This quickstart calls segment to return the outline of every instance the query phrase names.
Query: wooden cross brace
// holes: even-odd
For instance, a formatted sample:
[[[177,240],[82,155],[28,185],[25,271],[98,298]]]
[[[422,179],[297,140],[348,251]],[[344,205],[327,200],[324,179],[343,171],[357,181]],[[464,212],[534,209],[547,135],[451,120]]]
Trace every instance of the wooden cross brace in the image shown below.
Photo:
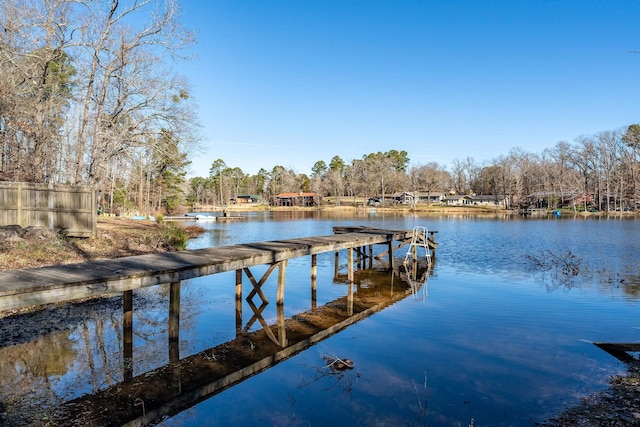
[[[286,337],[284,329],[284,289],[287,260],[283,260],[270,264],[267,270],[258,281],[246,266],[243,270],[249,279],[253,287],[246,299],[254,314],[245,327],[245,331],[251,327],[256,320],[260,323],[267,336],[275,343],[283,347],[286,346]],[[263,318],[262,313],[269,302],[261,288],[277,266],[279,269],[276,300],[278,311],[278,325],[279,337],[276,337],[269,326]],[[252,300],[257,294],[263,302],[259,308]],[[237,286],[241,284],[241,276],[236,278]]]

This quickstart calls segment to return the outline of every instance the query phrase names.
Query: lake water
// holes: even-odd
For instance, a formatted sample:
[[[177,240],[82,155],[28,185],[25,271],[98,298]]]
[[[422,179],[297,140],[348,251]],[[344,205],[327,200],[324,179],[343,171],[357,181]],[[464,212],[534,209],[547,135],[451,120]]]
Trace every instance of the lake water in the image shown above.
[[[437,231],[437,260],[421,287],[318,342],[231,387],[194,400],[159,422],[164,426],[221,425],[330,426],[522,426],[544,421],[593,393],[607,388],[610,375],[625,373],[625,365],[592,343],[640,341],[638,306],[640,299],[640,221],[632,219],[576,218],[530,218],[494,216],[371,214],[343,215],[314,212],[247,213],[247,221],[199,222],[207,231],[189,244],[191,249],[248,242],[333,234],[333,225],[362,225],[392,229],[410,229],[419,224]],[[45,424],[61,408],[85,396],[124,387],[123,376],[144,377],[167,365],[171,356],[167,339],[168,285],[134,292],[133,353],[130,367],[123,361],[122,299],[68,306],[0,321],[0,425]],[[238,336],[234,291],[235,273],[230,272],[184,281],[180,291],[179,358],[189,362],[196,357],[221,357],[219,349]],[[345,281],[346,255],[340,256],[337,276],[333,253],[318,255],[317,296],[311,298],[309,257],[290,260],[286,270],[284,317],[291,320],[317,306],[342,304],[349,291]],[[356,296],[398,294],[405,282],[375,268],[361,271],[357,275]],[[271,275],[262,288],[270,303],[259,314],[269,326],[280,320],[275,302],[277,274]],[[259,319],[246,326],[254,313],[244,304],[242,326],[248,334],[262,329]],[[349,358],[354,369],[340,371],[327,368],[328,359]],[[250,270],[258,280],[267,268],[257,267]],[[574,267],[575,275],[562,273],[562,267]],[[557,268],[543,269],[554,260],[560,260]],[[245,278],[244,297],[252,289]],[[144,399],[132,403],[144,410]],[[175,386],[159,382],[157,388]]]

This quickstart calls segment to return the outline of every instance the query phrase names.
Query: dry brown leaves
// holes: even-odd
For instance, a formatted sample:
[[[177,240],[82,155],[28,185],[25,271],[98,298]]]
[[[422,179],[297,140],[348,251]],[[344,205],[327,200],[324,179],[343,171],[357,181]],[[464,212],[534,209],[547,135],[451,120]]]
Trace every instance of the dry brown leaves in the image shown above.
[[[29,240],[18,242],[5,242],[0,245],[0,270],[6,270],[64,264],[101,259],[107,259],[125,256],[167,251],[163,245],[163,226],[155,222],[133,220],[121,218],[99,218],[97,225],[97,235],[89,238],[69,238],[55,237],[33,241]]]

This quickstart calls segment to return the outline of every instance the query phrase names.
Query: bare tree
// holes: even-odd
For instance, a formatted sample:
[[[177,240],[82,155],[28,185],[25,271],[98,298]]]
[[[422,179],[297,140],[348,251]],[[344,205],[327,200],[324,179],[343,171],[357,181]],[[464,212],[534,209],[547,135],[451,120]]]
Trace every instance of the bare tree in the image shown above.
[[[186,104],[189,97],[184,83],[171,76],[162,65],[162,54],[175,55],[178,50],[189,45],[193,40],[192,34],[182,29],[178,23],[179,11],[177,1],[173,0],[160,3],[151,0],[135,1],[106,0],[81,2],[86,11],[79,23],[82,37],[73,53],[84,65],[80,83],[82,104],[77,132],[74,179],[76,183],[83,182],[85,178],[90,182],[101,182],[102,173],[99,169],[109,157],[128,154],[150,141],[156,141],[162,129],[170,130],[183,140],[187,135],[184,124],[194,122],[194,116]],[[141,22],[137,26],[131,22]]]
[[[431,162],[425,165],[415,165],[410,168],[408,174],[408,184],[410,189],[413,193],[413,205],[415,206],[417,199],[417,192],[427,192],[428,205],[431,201],[431,195],[437,192],[442,193],[450,179],[450,177],[444,168],[436,162]]]
[[[454,188],[457,194],[465,194],[468,188],[467,176],[465,172],[465,165],[463,161],[459,158],[455,158],[451,164],[451,172]]]
[[[375,183],[377,188],[375,191],[381,195],[383,205],[385,201],[385,196],[389,186],[390,180],[392,174],[391,159],[381,152],[373,153],[363,156],[363,158],[365,169],[365,180],[371,183]]]
[[[622,187],[621,176],[621,169],[619,160],[622,156],[622,141],[618,132],[614,131],[604,131],[597,134],[595,138],[596,150],[603,189],[599,199],[600,209],[608,211],[612,210],[612,202],[614,210],[617,205],[621,204],[620,192]]]
[[[510,156],[505,156],[503,155],[491,161],[489,167],[495,169],[495,182],[496,194],[501,194],[506,201],[506,208],[512,207],[516,202],[515,185],[516,181],[515,177],[517,174],[514,157]]]
[[[571,164],[579,173],[581,177],[581,185],[583,209],[587,212],[591,197],[591,193],[595,193],[595,185],[592,184],[594,175],[596,170],[596,166],[595,145],[592,138],[583,136],[578,138],[579,145],[573,147],[571,159]]]
[[[66,114],[72,98],[73,78],[75,70],[65,50],[70,45],[66,17],[70,3],[60,0],[41,3],[36,1],[24,2],[0,2],[0,88],[0,135],[2,139],[2,169],[15,179],[40,182],[51,182],[57,176],[56,161],[60,156]]]
[[[160,143],[163,132],[171,132],[182,155],[198,145],[197,121],[186,81],[172,72],[167,61],[193,42],[193,34],[180,27],[177,0],[27,0],[18,2],[0,1],[0,171],[11,179],[31,181],[94,184],[113,200],[117,188],[138,190],[126,196],[142,205],[143,188],[157,165],[149,162],[150,158],[161,158],[168,145]]]
[[[372,189],[369,182],[365,179],[366,173],[366,165],[364,160],[358,159],[354,159],[349,166],[346,167],[345,174],[345,182],[347,191],[354,199],[358,196],[363,197],[365,203],[367,203],[368,197],[371,193]]]
[[[638,204],[640,185],[638,185],[638,180],[640,176],[640,124],[631,124],[622,136],[622,141],[630,148],[631,152],[627,154],[627,162],[629,171],[632,191],[632,202],[634,209]]]
[[[331,161],[326,172],[325,177],[328,193],[334,196],[336,206],[340,206],[340,198],[344,192],[344,183],[345,163],[340,156],[334,156]]]

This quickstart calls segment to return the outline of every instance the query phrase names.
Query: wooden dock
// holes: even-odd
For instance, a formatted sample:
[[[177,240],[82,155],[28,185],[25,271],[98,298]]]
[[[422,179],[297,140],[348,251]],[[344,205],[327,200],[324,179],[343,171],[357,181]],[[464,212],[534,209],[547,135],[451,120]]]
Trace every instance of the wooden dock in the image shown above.
[[[333,235],[250,243],[185,251],[133,256],[114,259],[0,272],[0,312],[52,303],[64,302],[122,292],[126,292],[145,287],[169,283],[178,285],[182,280],[229,271],[236,271],[236,296],[242,293],[242,272],[246,274],[254,288],[252,292],[261,296],[260,288],[275,268],[279,268],[277,295],[278,304],[283,303],[286,266],[287,260],[303,256],[311,256],[311,270],[312,286],[315,286],[316,266],[316,254],[328,252],[348,251],[348,280],[353,281],[354,264],[373,257],[373,245],[385,244],[389,248],[375,258],[388,257],[388,269],[394,270],[394,250],[411,242],[412,230],[388,230],[363,227],[337,227]],[[254,278],[249,268],[257,265],[271,265],[259,281]],[[432,234],[428,245],[435,256],[436,244]]]
[[[523,216],[543,216],[547,215],[550,211],[548,209],[544,208],[524,208],[518,210],[518,213]]]
[[[179,221],[177,222],[188,221],[202,222],[211,221],[221,222],[230,221],[243,221],[248,219],[248,216],[236,215],[189,215],[187,216],[168,216],[163,218],[164,221]]]

